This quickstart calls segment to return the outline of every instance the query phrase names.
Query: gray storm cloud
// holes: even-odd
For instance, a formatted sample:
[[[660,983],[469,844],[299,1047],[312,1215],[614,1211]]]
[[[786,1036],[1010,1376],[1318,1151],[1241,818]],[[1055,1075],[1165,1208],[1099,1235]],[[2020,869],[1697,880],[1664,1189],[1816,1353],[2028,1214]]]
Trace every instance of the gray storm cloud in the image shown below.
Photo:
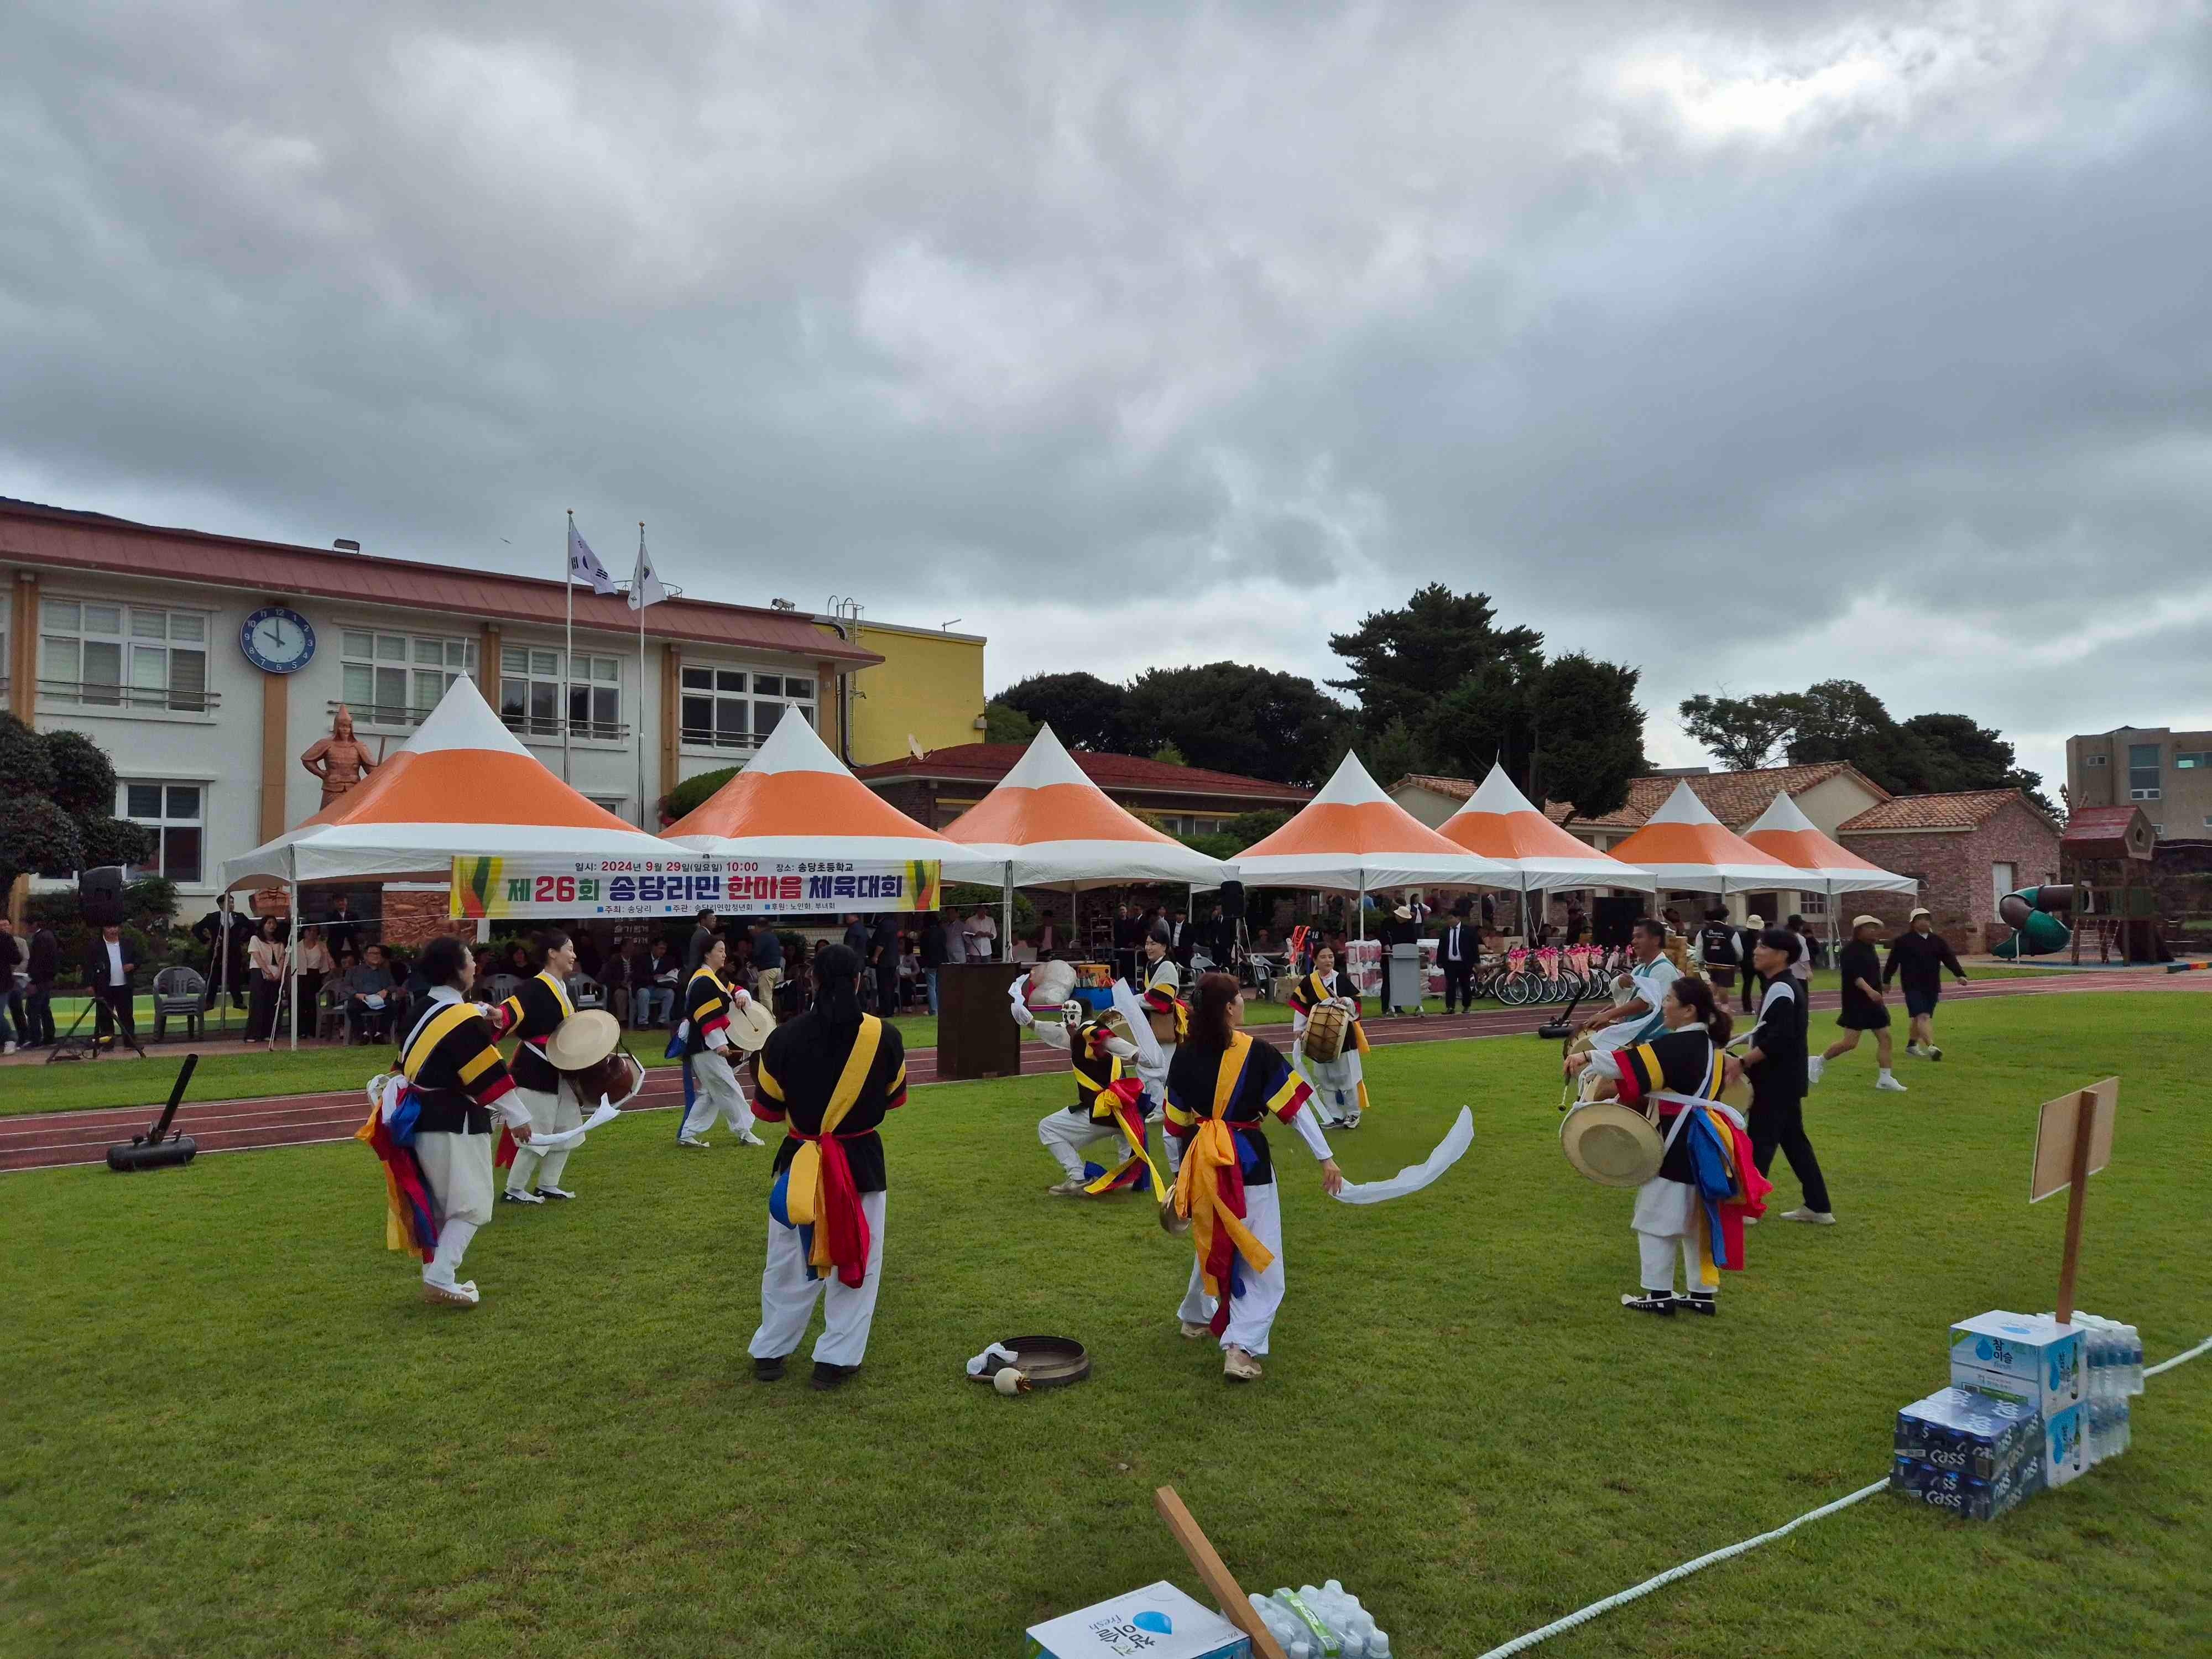
[[[18,7],[0,63],[0,491],[167,521],[553,571],[568,506],[607,552],[643,517],[670,577],[728,599],[860,594],[877,615],[990,631],[993,681],[1075,662],[1107,672],[1230,654],[1327,676],[1326,635],[1429,579],[1483,587],[1555,640],[1643,663],[1656,753],[1697,757],[1665,717],[1683,694],[1864,678],[1902,714],[1940,706],[2003,726],[2046,770],[2064,732],[2130,720],[2212,725],[2208,247],[2212,22],[2202,4],[1591,5],[1468,8],[724,7]]]

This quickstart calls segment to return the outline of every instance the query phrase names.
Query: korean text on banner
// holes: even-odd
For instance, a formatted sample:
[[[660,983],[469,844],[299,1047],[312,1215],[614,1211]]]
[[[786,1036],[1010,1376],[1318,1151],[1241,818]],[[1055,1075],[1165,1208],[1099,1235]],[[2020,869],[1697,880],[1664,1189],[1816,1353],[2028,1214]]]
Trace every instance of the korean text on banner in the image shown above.
[[[456,856],[453,861],[448,915],[456,920],[687,916],[702,908],[766,916],[803,916],[846,913],[926,912],[939,908],[941,866],[938,861],[721,859],[701,856],[644,860],[582,860],[542,856]]]

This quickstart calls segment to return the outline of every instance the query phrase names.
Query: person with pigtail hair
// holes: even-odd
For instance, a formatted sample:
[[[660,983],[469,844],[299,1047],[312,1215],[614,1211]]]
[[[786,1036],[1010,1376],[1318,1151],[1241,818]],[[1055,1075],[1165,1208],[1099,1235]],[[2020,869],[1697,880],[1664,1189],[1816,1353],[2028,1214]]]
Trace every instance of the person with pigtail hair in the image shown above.
[[[813,1348],[812,1388],[838,1388],[859,1371],[865,1357],[880,1282],[885,1224],[886,1166],[879,1128],[888,1113],[906,1102],[907,1076],[902,1038],[893,1025],[864,1011],[862,981],[867,965],[848,946],[832,945],[813,960],[818,993],[809,1011],[776,1028],[754,1060],[757,1118],[787,1128],[775,1158],[759,1324],[749,1346],[757,1381],[778,1381],[806,1330],[817,1300],[823,1305],[825,1328]]]
[[[1661,1034],[1626,1047],[1573,1054],[1565,1063],[1571,1076],[1589,1070],[1600,1079],[1589,1096],[1650,1111],[1665,1139],[1659,1171],[1638,1188],[1632,1222],[1639,1246],[1640,1288],[1620,1297],[1626,1310],[1666,1316],[1682,1310],[1709,1317],[1717,1313],[1718,1268],[1741,1269],[1743,1221],[1759,1216],[1769,1184],[1759,1172],[1745,1121],[1719,1099],[1729,1073],[1725,1050],[1734,1024],[1703,978],[1686,975],[1671,980],[1660,999]],[[1674,1263],[1680,1255],[1687,1297],[1674,1294]]]

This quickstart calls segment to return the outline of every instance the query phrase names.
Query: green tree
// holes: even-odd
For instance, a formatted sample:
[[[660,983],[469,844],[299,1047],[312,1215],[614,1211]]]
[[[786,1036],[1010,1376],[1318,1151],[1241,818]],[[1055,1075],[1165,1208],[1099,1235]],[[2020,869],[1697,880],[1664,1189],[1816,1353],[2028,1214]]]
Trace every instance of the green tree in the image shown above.
[[[1370,612],[1354,632],[1331,636],[1330,648],[1352,666],[1350,677],[1328,683],[1357,696],[1363,730],[1373,738],[1400,720],[1418,732],[1440,699],[1500,665],[1510,666],[1516,678],[1533,671],[1540,660],[1543,635],[1534,629],[1496,627],[1494,607],[1486,593],[1455,593],[1440,583],[1417,591],[1403,608]]]
[[[1362,759],[1371,776],[1386,790],[1404,776],[1434,771],[1427,745],[1403,718],[1394,718],[1380,732],[1366,738],[1362,746]]]
[[[1191,667],[1148,670],[1132,682],[1126,694],[1123,720],[1126,749],[1145,754],[1170,744],[1193,766],[1304,786],[1316,786],[1347,743],[1352,723],[1351,714],[1304,677],[1226,661]]]
[[[1582,818],[1601,817],[1626,804],[1631,779],[1650,770],[1643,746],[1644,714],[1634,701],[1641,671],[1573,653],[1547,663],[1529,681],[1527,699],[1531,725],[1533,799],[1565,801]]]
[[[662,800],[659,808],[665,822],[672,823],[695,811],[738,774],[741,768],[732,766],[700,774],[682,781]]]
[[[1049,725],[1064,744],[1070,748],[1108,752],[1121,747],[1126,695],[1122,689],[1086,672],[1034,675],[1002,691],[996,699],[1037,723]]]
[[[1275,809],[1261,809],[1237,815],[1225,823],[1222,832],[1235,838],[1240,850],[1266,838],[1286,823],[1291,816],[1289,812]]]
[[[988,702],[984,711],[986,722],[985,741],[994,744],[1007,743],[1026,744],[1034,738],[1038,728],[1037,722],[1018,709],[1000,700]]]
[[[1739,698],[1698,696],[1684,700],[1677,708],[1686,731],[1715,756],[1729,771],[1751,770],[1768,767],[1794,732],[1801,710],[1797,700],[1789,696],[1771,694]]]
[[[88,738],[71,732],[38,733],[13,714],[0,714],[0,891],[22,873],[141,862],[152,854],[155,843],[150,831],[113,815],[118,781],[109,758]]]
[[[1170,741],[1163,744],[1152,752],[1149,758],[1158,763],[1180,767],[1186,767],[1189,765],[1188,759],[1174,742]]]

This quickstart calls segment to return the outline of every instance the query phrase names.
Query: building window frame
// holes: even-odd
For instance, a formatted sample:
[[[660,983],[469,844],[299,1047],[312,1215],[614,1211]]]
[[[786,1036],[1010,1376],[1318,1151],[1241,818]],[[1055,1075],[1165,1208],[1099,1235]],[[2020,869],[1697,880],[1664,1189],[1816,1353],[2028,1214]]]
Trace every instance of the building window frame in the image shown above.
[[[509,729],[527,738],[560,739],[563,735],[562,698],[566,693],[568,733],[573,740],[611,745],[626,744],[631,731],[622,717],[623,696],[623,657],[615,654],[579,651],[569,665],[562,648],[526,643],[503,643],[500,665],[500,716]]]
[[[2162,768],[2163,745],[2157,743],[2131,744],[2128,746],[2129,799],[2136,801],[2162,799]]]
[[[116,815],[154,832],[157,842],[152,862],[126,867],[126,879],[163,876],[182,889],[207,887],[207,830],[210,784],[205,780],[127,776],[118,780]]]
[[[477,642],[471,636],[433,634],[341,622],[337,630],[341,694],[328,712],[344,705],[356,725],[407,730],[419,726],[458,678],[474,674],[477,659]]]
[[[182,715],[210,720],[221,697],[208,688],[215,611],[197,608],[51,592],[40,595],[37,696],[46,703],[70,705],[86,714]]]
[[[697,754],[750,753],[793,709],[818,731],[821,679],[812,672],[795,673],[757,664],[702,660],[686,657],[680,664],[678,690],[679,745],[683,751]]]
[[[2084,766],[2089,768],[2103,768],[2108,765],[2110,757],[2101,752],[2089,755],[2084,758]]]

